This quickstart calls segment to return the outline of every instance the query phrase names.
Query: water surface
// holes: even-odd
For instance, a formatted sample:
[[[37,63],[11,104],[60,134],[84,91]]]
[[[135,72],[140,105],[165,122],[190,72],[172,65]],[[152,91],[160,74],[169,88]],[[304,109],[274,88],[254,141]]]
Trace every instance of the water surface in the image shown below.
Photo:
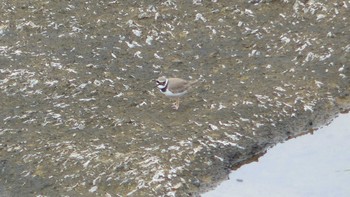
[[[350,189],[349,185],[350,181],[350,145],[349,141],[350,135],[350,129],[349,125],[350,119],[350,114],[342,114],[329,125],[320,129],[313,134],[308,134],[275,146],[256,162],[243,166],[238,170],[230,174],[230,180],[224,182],[213,191],[203,194],[203,197],[228,197],[237,196],[241,197],[270,196],[301,197],[320,196],[327,197],[334,196],[341,197],[350,196]]]

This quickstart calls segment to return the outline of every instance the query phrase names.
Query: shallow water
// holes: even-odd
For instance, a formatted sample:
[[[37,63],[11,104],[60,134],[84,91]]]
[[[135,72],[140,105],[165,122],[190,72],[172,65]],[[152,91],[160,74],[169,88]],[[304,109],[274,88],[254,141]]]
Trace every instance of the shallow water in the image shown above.
[[[350,137],[350,129],[349,125],[350,119],[350,113],[346,114],[342,114],[338,117],[329,125],[320,129],[313,134],[308,134],[298,138],[290,140],[271,149],[262,157],[256,162],[251,163],[230,174],[230,180],[224,182],[213,191],[203,194],[203,197],[224,197],[239,196],[243,197],[268,196],[297,196],[301,197],[320,196],[334,196],[341,197],[350,196],[350,189],[349,185],[350,179],[350,156],[349,152],[350,148],[350,144],[348,140]]]

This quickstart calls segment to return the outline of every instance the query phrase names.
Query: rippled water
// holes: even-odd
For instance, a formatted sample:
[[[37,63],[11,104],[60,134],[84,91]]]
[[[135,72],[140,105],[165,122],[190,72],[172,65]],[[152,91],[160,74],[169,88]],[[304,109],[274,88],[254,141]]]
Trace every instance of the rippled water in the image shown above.
[[[296,139],[290,140],[271,149],[257,162],[249,164],[230,174],[230,181],[223,182],[216,190],[204,194],[203,197],[219,197],[240,196],[248,197],[279,196],[301,197],[320,196],[334,196],[341,197],[350,196],[350,189],[349,185],[350,179],[350,156],[349,152],[350,148],[350,144],[348,140],[350,137],[350,113],[341,115],[337,118],[328,126],[317,131],[313,134],[308,134]]]

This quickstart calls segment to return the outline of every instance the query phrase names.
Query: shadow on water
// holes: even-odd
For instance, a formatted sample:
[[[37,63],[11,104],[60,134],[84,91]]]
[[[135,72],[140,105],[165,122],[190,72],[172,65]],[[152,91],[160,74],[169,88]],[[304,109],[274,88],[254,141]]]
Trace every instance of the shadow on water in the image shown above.
[[[249,197],[276,196],[334,196],[343,197],[350,195],[350,188],[347,186],[350,181],[350,168],[349,163],[350,155],[347,154],[350,147],[348,140],[350,137],[350,130],[349,125],[350,117],[350,113],[346,114],[342,114],[338,117],[329,125],[320,129],[313,134],[310,133],[298,138],[290,140],[269,150],[263,157],[259,158],[259,162],[254,162],[244,166],[230,174],[230,180],[224,182],[214,190],[202,195],[204,197],[218,197],[241,196]]]

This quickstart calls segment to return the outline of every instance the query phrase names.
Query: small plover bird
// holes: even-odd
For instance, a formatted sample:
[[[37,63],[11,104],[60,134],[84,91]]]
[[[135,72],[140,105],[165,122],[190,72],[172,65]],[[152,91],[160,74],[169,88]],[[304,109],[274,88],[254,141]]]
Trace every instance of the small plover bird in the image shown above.
[[[181,96],[185,95],[192,85],[199,81],[198,80],[190,81],[179,78],[167,78],[164,76],[162,77],[160,77],[156,80],[157,86],[163,94],[164,94],[168,97],[176,99],[176,101],[173,105],[172,107],[177,110],[179,108],[180,98]]]

